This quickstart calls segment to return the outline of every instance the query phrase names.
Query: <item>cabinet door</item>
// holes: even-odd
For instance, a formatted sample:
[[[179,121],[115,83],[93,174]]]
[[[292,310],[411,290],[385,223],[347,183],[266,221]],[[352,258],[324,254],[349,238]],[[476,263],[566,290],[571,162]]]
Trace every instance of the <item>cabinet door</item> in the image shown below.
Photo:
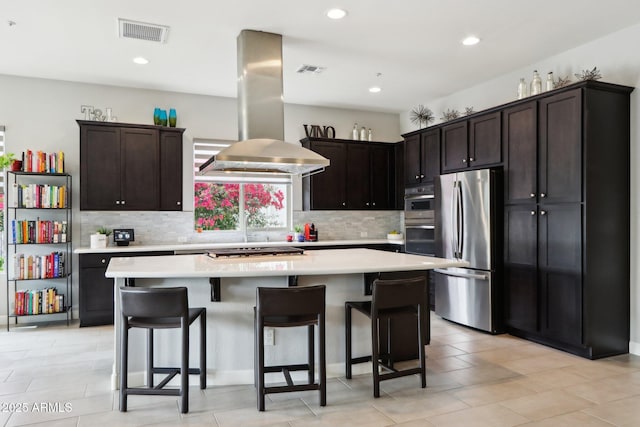
[[[505,176],[505,203],[515,203],[527,201],[535,201],[537,193],[537,105],[535,101],[503,110],[503,125],[502,134],[504,142]]]
[[[540,130],[540,160],[539,169],[540,193],[539,197],[551,202],[559,201],[568,202],[581,201],[582,183],[582,128],[581,124],[582,110],[582,95],[581,88],[566,92],[539,100]]]
[[[371,208],[370,182],[371,168],[370,170],[369,146],[362,144],[349,144],[347,147],[347,171],[346,175],[347,203],[346,207],[349,209],[367,209]]]
[[[80,276],[79,283],[79,314],[80,326],[91,326],[112,324],[114,315],[113,307],[114,293],[114,287],[113,280],[104,277],[111,256],[104,254],[80,254],[79,259],[80,264],[79,271]]]
[[[574,204],[558,204],[540,205],[539,228],[539,266],[541,290],[541,330],[547,336],[566,343],[578,345],[582,343],[582,205]]]
[[[505,210],[505,244],[504,248],[505,262],[505,321],[508,326],[530,332],[538,331],[538,308],[539,304],[538,291],[537,262],[537,219],[538,215],[536,205],[530,205],[521,205],[507,206]]]
[[[406,138],[404,142],[404,154],[405,184],[406,185],[410,186],[421,182],[421,177],[424,173],[421,169],[421,134],[417,134]]]
[[[121,171],[120,154],[120,129],[112,127],[90,126],[83,125],[80,129],[80,155],[81,159],[80,176],[81,181],[80,210],[98,210],[115,209],[120,205],[115,205],[120,199]]]
[[[442,127],[442,144],[441,161],[442,171],[444,172],[462,169],[468,167],[467,126],[467,122],[463,121],[458,123]]]
[[[501,111],[483,115],[469,120],[469,165],[472,167],[483,166],[500,163],[502,161],[501,140]]]
[[[370,197],[372,209],[389,209],[393,207],[392,175],[393,171],[392,163],[393,155],[392,156],[393,145],[388,144],[388,146],[382,145],[369,145],[370,159],[370,172],[369,176],[370,182]]]
[[[158,210],[160,197],[159,184],[159,134],[157,130],[150,129],[121,128],[121,141],[122,145],[121,154],[122,173],[121,198],[121,209],[132,210]]]
[[[311,141],[311,149],[325,157],[330,159],[330,165],[326,168],[324,172],[316,174],[310,177],[310,208],[323,210],[340,209],[346,209],[346,175],[347,153],[346,144],[342,143],[319,141]]]
[[[160,194],[160,210],[178,211],[182,210],[182,185],[183,181],[182,154],[182,133],[176,132],[160,132],[160,187],[162,190]]]
[[[422,151],[421,159],[423,164],[422,168],[423,174],[422,182],[431,182],[441,173],[440,168],[440,129],[435,129],[425,132],[421,135]]]

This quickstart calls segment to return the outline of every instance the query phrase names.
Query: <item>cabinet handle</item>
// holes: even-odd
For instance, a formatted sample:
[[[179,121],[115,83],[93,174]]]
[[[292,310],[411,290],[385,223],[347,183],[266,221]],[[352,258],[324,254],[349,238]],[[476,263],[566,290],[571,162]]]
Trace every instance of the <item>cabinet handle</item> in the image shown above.
[[[346,202],[342,202],[342,206],[346,206]]]
[[[472,156],[469,160],[471,162],[473,162],[475,160]]]
[[[366,202],[366,206],[369,206],[371,204],[368,202]]]
[[[101,259],[101,263],[104,264],[106,263],[106,259]]]
[[[422,179],[426,176],[422,174],[420,176],[421,180]]]
[[[420,179],[420,175],[415,175],[415,179],[418,180]]]
[[[121,204],[124,205],[125,203],[124,199],[123,201],[122,199]]]
[[[372,205],[375,206],[376,204],[377,203],[373,202]]]
[[[536,212],[532,210],[533,211],[530,211],[531,216],[535,216]]]
[[[545,193],[541,193],[540,196],[541,198],[545,198],[546,196],[546,194]]]
[[[467,162],[467,159],[462,159],[462,162],[465,163]]]
[[[531,193],[530,196],[530,198],[535,198],[536,194],[535,196],[535,193]]]
[[[181,203],[179,200],[177,203],[178,206],[182,204]]]
[[[121,203],[120,202],[119,200],[115,200],[117,201],[115,202],[117,205]]]
[[[540,210],[540,215],[544,216],[545,214],[546,216],[547,212],[543,210],[541,212]]]

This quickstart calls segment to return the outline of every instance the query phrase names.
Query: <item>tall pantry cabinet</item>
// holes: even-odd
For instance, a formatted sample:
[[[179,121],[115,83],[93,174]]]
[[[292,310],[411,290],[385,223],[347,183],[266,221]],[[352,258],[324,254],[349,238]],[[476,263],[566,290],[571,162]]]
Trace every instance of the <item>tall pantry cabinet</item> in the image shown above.
[[[503,131],[505,167],[505,320],[510,333],[562,349],[590,359],[628,352],[629,334],[629,302],[630,168],[629,164],[630,124],[630,93],[634,88],[592,81],[586,81],[527,102],[517,104],[503,110]]]

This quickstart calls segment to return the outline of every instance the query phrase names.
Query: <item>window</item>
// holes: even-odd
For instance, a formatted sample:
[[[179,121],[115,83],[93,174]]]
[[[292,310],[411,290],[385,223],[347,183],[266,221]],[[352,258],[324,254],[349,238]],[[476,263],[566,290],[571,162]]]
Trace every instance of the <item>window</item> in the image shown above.
[[[290,210],[291,178],[287,176],[271,176],[264,175],[242,176],[222,173],[204,176],[198,175],[199,167],[212,156],[234,143],[229,141],[194,138],[194,229],[206,231],[225,230],[243,231],[248,228],[264,230],[289,229],[291,215]]]

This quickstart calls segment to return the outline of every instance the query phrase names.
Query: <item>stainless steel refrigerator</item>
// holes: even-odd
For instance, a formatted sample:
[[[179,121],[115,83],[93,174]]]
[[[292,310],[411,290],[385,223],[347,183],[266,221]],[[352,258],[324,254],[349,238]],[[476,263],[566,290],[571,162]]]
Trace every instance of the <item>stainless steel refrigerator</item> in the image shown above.
[[[435,312],[443,318],[465,325],[493,333],[501,332],[502,327],[501,286],[501,270],[502,258],[500,248],[502,244],[501,238],[502,232],[501,180],[500,170],[494,168],[441,175],[436,186],[436,242],[439,257],[463,259],[471,263],[468,268],[435,269]]]

